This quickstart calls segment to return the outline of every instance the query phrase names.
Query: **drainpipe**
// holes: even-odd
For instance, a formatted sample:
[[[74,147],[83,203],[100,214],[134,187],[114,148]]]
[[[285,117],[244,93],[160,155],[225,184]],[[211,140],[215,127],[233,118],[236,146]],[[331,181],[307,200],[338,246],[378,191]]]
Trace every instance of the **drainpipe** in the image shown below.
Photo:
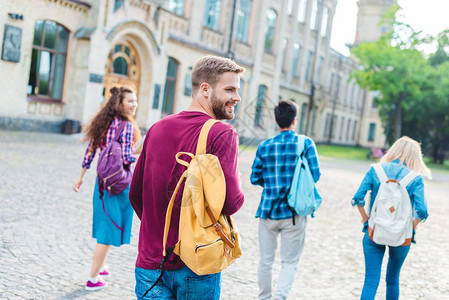
[[[309,98],[309,103],[307,111],[306,125],[305,130],[305,135],[308,135],[311,120],[311,113],[314,107],[314,97],[316,88],[315,85],[315,72],[318,55],[319,42],[321,34],[322,19],[322,15],[324,7],[323,0],[319,0],[317,6],[318,4],[317,11],[317,17],[316,21],[318,25],[316,27],[316,35],[314,47],[314,54],[312,58],[310,78],[310,86],[311,86]]]
[[[334,121],[336,107],[337,101],[339,97],[339,90],[341,77],[340,75],[343,58],[343,57],[340,53],[339,60],[339,65],[337,73],[337,84],[335,93],[333,98],[333,102],[331,116],[329,127],[328,145],[329,144],[331,144],[332,137],[333,133]]]
[[[233,3],[232,9],[231,24],[230,32],[229,37],[228,47],[226,55],[228,58],[233,59],[235,55],[233,50],[234,36],[234,29],[236,20],[235,15],[236,15],[237,1],[239,0],[234,0]]]

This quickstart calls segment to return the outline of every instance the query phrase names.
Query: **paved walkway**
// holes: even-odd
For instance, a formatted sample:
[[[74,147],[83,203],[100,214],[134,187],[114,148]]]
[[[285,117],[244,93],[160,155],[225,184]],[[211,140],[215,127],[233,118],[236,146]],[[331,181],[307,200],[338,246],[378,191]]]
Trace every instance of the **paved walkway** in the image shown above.
[[[91,237],[91,203],[95,174],[93,170],[88,172],[80,194],[72,192],[72,186],[78,175],[86,144],[78,142],[79,136],[68,136],[53,134],[0,131],[0,299],[134,299],[134,264],[137,252],[139,220],[134,218],[133,238],[130,245],[112,249],[108,261],[113,273],[107,289],[91,293],[85,291],[84,286],[90,267],[92,253],[95,242]],[[358,299],[363,281],[364,269],[361,241],[362,236],[360,218],[356,210],[350,206],[350,200],[368,167],[368,162],[339,161],[327,158],[321,158],[323,176],[318,185],[325,199],[315,219],[309,219],[306,237],[306,245],[299,264],[297,276],[289,299]],[[414,245],[404,265],[401,277],[401,299],[449,299],[449,217],[449,175],[435,174],[434,180],[426,183],[430,217],[426,223],[420,226],[417,237],[418,244]],[[243,178],[243,186],[246,198],[245,206],[234,216],[242,237],[243,255],[235,264],[223,272],[222,299],[257,299],[257,266],[258,258],[257,221],[254,216],[262,189],[249,184],[249,174],[254,152],[242,150],[239,163]],[[379,299],[385,299],[385,285],[382,281],[378,293]],[[275,279],[281,266],[278,258],[274,267]]]

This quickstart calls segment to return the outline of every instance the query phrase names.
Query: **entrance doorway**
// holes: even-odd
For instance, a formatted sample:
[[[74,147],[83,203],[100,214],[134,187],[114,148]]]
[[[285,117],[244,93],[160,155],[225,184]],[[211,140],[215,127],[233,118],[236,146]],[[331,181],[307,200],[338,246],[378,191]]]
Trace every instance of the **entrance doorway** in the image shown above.
[[[104,106],[110,97],[110,89],[115,86],[124,85],[128,85],[135,89],[137,97],[138,95],[141,71],[139,58],[135,49],[132,44],[126,41],[120,41],[113,46],[108,58],[106,65],[106,71],[103,80],[104,90],[103,94],[104,100],[101,106]]]

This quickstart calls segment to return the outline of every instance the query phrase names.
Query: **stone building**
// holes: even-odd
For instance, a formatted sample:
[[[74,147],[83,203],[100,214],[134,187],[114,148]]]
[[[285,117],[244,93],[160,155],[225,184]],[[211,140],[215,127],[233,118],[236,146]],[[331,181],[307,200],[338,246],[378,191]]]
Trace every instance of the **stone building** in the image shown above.
[[[329,142],[342,145],[383,146],[385,140],[382,125],[372,104],[372,95],[356,85],[348,76],[357,65],[352,58],[345,57],[329,47],[336,0],[99,0],[34,0],[0,0],[0,36],[4,36],[0,64],[0,128],[53,131],[70,133],[79,131],[79,124],[86,124],[108,97],[109,88],[117,84],[130,84],[136,87],[139,104],[136,120],[141,128],[146,129],[166,115],[181,111],[189,105],[191,97],[190,71],[197,59],[208,54],[230,57],[247,69],[241,79],[241,101],[236,109],[237,118],[232,122],[245,142],[255,142],[274,134],[276,130],[272,109],[279,99],[292,99],[298,104],[299,110],[297,132],[308,134],[318,142]],[[358,27],[366,28],[356,32],[360,38],[370,31],[365,20],[372,19],[359,14]],[[366,2],[384,3],[386,0],[359,0],[359,8]],[[4,41],[13,38],[18,41],[15,48]]]

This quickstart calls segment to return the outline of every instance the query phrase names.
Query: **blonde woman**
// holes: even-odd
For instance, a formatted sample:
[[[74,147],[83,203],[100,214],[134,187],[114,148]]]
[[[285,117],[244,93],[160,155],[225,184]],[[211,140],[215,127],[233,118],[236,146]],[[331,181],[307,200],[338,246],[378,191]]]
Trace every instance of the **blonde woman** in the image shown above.
[[[403,178],[411,171],[419,174],[407,185],[406,189],[409,195],[412,207],[414,208],[413,233],[419,223],[424,221],[428,218],[427,205],[424,195],[424,184],[422,174],[431,180],[431,172],[424,163],[420,145],[417,141],[405,136],[396,141],[382,158],[380,163],[386,174],[389,179],[395,179],[399,181]],[[380,185],[380,181],[373,167],[371,167],[364,178],[358,190],[352,200],[352,205],[357,207],[361,215],[364,226],[363,230],[365,233],[363,240],[363,248],[365,260],[365,279],[361,299],[375,299],[375,297],[380,280],[382,262],[386,246],[377,244],[371,240],[368,234],[368,222],[369,216],[364,209],[365,203],[365,196],[368,191],[371,191],[371,197],[370,206],[368,211],[370,213]],[[410,249],[410,245],[394,247],[388,245],[389,255],[386,278],[386,300],[399,299],[399,277],[402,265]]]

